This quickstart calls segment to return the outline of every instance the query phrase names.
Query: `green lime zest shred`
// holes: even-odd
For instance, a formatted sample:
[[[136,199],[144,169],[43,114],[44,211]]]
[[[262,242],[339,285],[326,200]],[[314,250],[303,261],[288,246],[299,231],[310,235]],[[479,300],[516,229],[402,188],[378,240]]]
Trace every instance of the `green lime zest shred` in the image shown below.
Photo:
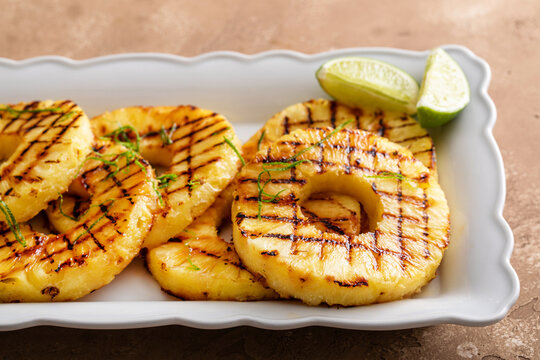
[[[261,134],[261,135],[258,140],[257,147],[257,151],[259,151],[263,140],[265,136],[266,132],[266,130],[262,130],[264,131]]]
[[[87,215],[91,208],[100,207],[104,206],[106,202],[111,202],[111,203],[119,199],[113,198],[109,198],[98,204],[90,205],[86,211],[81,214],[77,217],[72,216],[66,213],[63,209],[63,195],[59,193],[59,210],[61,214],[65,217],[70,219],[74,221],[78,221],[82,218]]]
[[[246,163],[240,152],[230,139],[224,136],[224,140],[228,146],[230,146],[239,158],[242,164],[243,167],[244,165],[245,167]]]
[[[61,123],[70,119],[76,112],[77,111],[71,111],[69,112],[64,114],[58,119],[58,123]]]
[[[26,240],[23,234],[21,233],[19,225],[7,204],[0,198],[0,211],[5,215],[5,220],[18,243],[25,247],[26,247]]]
[[[169,186],[178,179],[178,175],[176,174],[165,174],[158,177],[157,176],[158,184],[158,188],[161,189],[165,188]]]
[[[0,111],[4,111],[9,113],[10,115],[15,116],[19,116],[20,114],[27,113],[37,113],[48,112],[57,113],[62,111],[62,108],[58,107],[49,108],[37,109],[15,109],[11,107],[7,107],[3,108],[0,108]]]
[[[363,177],[368,178],[389,179],[394,179],[407,182],[415,182],[414,180],[406,177],[402,174],[401,173],[389,172],[382,172],[382,173],[375,175],[366,175]]]
[[[191,255],[192,253],[192,249],[189,245],[189,241],[185,241],[184,244],[188,249],[188,257],[187,259],[190,265],[188,268],[193,270],[198,271],[201,269],[193,263]],[[197,238],[198,238],[197,234],[194,232],[188,229],[184,229],[183,232],[185,232],[191,235],[192,237]]]
[[[133,151],[139,153],[140,144],[141,138],[137,130],[133,126],[129,125],[123,125],[111,132],[102,136],[101,138],[109,139],[114,141],[115,143],[120,144]],[[129,135],[131,132],[134,136],[134,140],[131,139]]]
[[[201,182],[199,180],[195,179],[192,179],[188,181],[187,185],[189,188],[189,190],[193,190],[201,185]]]
[[[177,127],[177,124],[175,123],[174,122],[171,128],[167,133],[167,131],[163,125],[161,126],[160,131],[160,136],[162,141],[164,145],[171,145],[173,142],[172,137],[171,139],[172,134],[176,131]]]

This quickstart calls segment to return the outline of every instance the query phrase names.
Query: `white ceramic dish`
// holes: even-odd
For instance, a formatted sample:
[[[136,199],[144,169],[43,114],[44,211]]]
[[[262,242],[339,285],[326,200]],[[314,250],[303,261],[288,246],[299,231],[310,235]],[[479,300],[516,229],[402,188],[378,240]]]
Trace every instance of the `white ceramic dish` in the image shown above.
[[[399,329],[443,323],[470,325],[486,325],[500,320],[516,300],[519,292],[519,281],[509,262],[513,244],[512,233],[502,216],[505,194],[505,180],[502,160],[491,131],[496,119],[496,110],[487,93],[490,76],[489,66],[467,49],[459,46],[445,46],[446,50],[460,63],[470,81],[472,101],[459,118],[433,134],[437,149],[441,184],[446,193],[452,213],[452,232],[451,243],[436,277],[418,297],[389,303],[350,308],[308,307],[296,302],[283,301],[242,303],[226,302],[190,302],[178,301],[162,293],[138,259],[109,285],[76,302],[62,303],[0,304],[0,329],[7,330],[39,325],[54,325],[84,328],[127,328],[177,324],[201,328],[222,328],[245,325],[274,329],[284,329],[315,325],[357,329]],[[80,61],[59,57],[42,57],[19,61],[0,59],[0,103],[9,103],[39,99],[74,99],[92,116],[109,109],[132,105],[193,104],[223,113],[232,121],[240,137],[245,140],[274,113],[293,103],[325,96],[314,78],[315,70],[327,59],[345,55],[362,55],[381,59],[403,68],[420,81],[428,53],[382,48],[358,48],[308,55],[287,51],[271,51],[251,56],[228,52],[215,52],[192,58],[160,54],[133,54],[109,56]]]

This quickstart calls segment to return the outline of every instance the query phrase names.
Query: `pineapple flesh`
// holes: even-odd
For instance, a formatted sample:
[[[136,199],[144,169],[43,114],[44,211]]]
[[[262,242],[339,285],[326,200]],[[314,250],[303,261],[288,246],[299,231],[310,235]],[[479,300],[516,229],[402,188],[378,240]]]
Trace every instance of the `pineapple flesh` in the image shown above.
[[[0,165],[0,200],[4,201],[17,221],[21,222],[29,220],[46,207],[48,202],[57,198],[59,193],[65,192],[75,176],[87,154],[91,151],[93,136],[87,116],[76,104],[68,100],[62,101],[53,101],[49,100],[13,105],[0,105],[0,160],[7,160]],[[5,215],[0,211],[0,223],[5,221]]]
[[[98,137],[111,133],[120,126],[132,126],[140,135],[140,154],[154,165],[166,167],[165,175],[177,176],[169,182],[168,186],[162,185],[159,190],[162,198],[163,206],[157,212],[153,227],[145,241],[144,247],[150,249],[164,243],[189,225],[194,219],[202,214],[214,201],[218,195],[233,179],[240,165],[240,161],[232,148],[225,141],[225,137],[239,148],[240,144],[231,125],[222,115],[192,106],[180,106],[176,107],[134,107],[120,109],[103,114],[91,120],[92,129]]]
[[[5,224],[0,224],[0,302],[13,302],[64,301],[77,299],[107,284],[130,263],[139,252],[144,239],[151,226],[158,197],[154,189],[155,178],[151,167],[141,158],[137,157],[128,161],[126,157],[119,155],[129,150],[123,146],[109,142],[98,142],[94,148],[94,154],[84,163],[77,181],[87,194],[88,203],[86,209],[72,220],[61,224],[62,231],[59,235],[41,233],[33,230],[31,226],[25,223],[20,225],[26,244],[18,243],[14,235]],[[114,174],[114,168],[94,158],[100,158],[115,162],[121,170]],[[135,158],[142,165],[143,169],[135,163]],[[75,203],[68,199],[68,207]],[[71,207],[67,212],[77,213]]]
[[[146,258],[147,267],[165,292],[185,300],[219,300],[242,301],[261,300],[277,298],[277,294],[267,286],[261,278],[252,274],[243,267],[234,249],[234,245],[227,242],[218,235],[219,226],[224,218],[229,217],[233,189],[230,185],[220,195],[214,204],[206,212],[183,231],[164,244],[149,251]]]
[[[360,130],[344,129],[299,156],[297,160],[309,160],[287,170],[272,173],[272,179],[263,190],[269,195],[279,194],[274,202],[259,202],[258,177],[264,167],[277,167],[268,162],[288,161],[300,151],[316,144],[331,133],[331,128],[297,130],[280,138],[268,148],[257,153],[252,162],[243,168],[238,176],[238,186],[232,207],[233,237],[236,249],[244,265],[252,272],[263,276],[269,285],[282,296],[298,298],[310,305],[321,304],[358,305],[395,300],[415,294],[434,277],[449,240],[449,212],[445,197],[432,172],[412,155],[411,151],[374,134]],[[311,222],[302,209],[302,204],[312,193],[337,192],[351,196],[361,203],[367,218],[367,229],[355,235],[324,231]],[[268,174],[262,176],[261,181],[266,182]]]

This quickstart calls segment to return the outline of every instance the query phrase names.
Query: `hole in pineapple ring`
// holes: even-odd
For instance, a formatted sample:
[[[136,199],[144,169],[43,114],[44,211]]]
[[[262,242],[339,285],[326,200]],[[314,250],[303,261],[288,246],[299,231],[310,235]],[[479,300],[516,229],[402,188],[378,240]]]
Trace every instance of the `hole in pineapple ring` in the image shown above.
[[[369,219],[361,203],[355,198],[345,194],[333,192],[321,192],[311,194],[308,199],[300,204],[300,210],[302,214],[310,224],[320,231],[326,233],[334,233],[338,235],[346,235],[352,238],[360,234],[369,232]]]
[[[383,209],[380,197],[373,189],[371,182],[360,176],[352,174],[345,174],[331,171],[321,174],[315,174],[307,177],[307,183],[301,189],[297,195],[299,199],[299,203],[302,207],[302,212],[306,218],[317,219],[323,219],[333,226],[337,222],[346,220],[340,214],[348,212],[353,216],[358,213],[358,221],[366,223],[363,227],[359,224],[355,227],[354,234],[347,235],[357,235],[361,233],[375,231],[382,216]],[[353,199],[360,204],[359,209],[355,209]],[[348,233],[347,229],[336,226],[346,233]],[[327,225],[325,231],[333,231]],[[361,218],[367,216],[367,220]],[[348,221],[355,221],[352,218]],[[332,201],[334,205],[330,205]]]

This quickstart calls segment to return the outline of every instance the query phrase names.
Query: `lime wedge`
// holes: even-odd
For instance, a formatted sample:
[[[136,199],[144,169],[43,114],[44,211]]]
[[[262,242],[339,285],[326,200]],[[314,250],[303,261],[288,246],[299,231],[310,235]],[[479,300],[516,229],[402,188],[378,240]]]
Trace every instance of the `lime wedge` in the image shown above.
[[[396,111],[403,111],[413,115],[416,111],[416,103],[418,95],[418,85],[414,78],[404,71],[388,63],[375,59],[360,57],[343,57],[328,61],[320,67],[316,73],[316,77],[324,91],[340,102],[353,107],[370,106]]]
[[[466,106],[470,100],[470,94],[469,85],[466,77],[459,65],[442,49],[439,48],[432,50],[428,58],[420,91],[419,100],[417,104],[417,115],[419,123],[425,127],[429,127],[440,126],[456,117]]]

